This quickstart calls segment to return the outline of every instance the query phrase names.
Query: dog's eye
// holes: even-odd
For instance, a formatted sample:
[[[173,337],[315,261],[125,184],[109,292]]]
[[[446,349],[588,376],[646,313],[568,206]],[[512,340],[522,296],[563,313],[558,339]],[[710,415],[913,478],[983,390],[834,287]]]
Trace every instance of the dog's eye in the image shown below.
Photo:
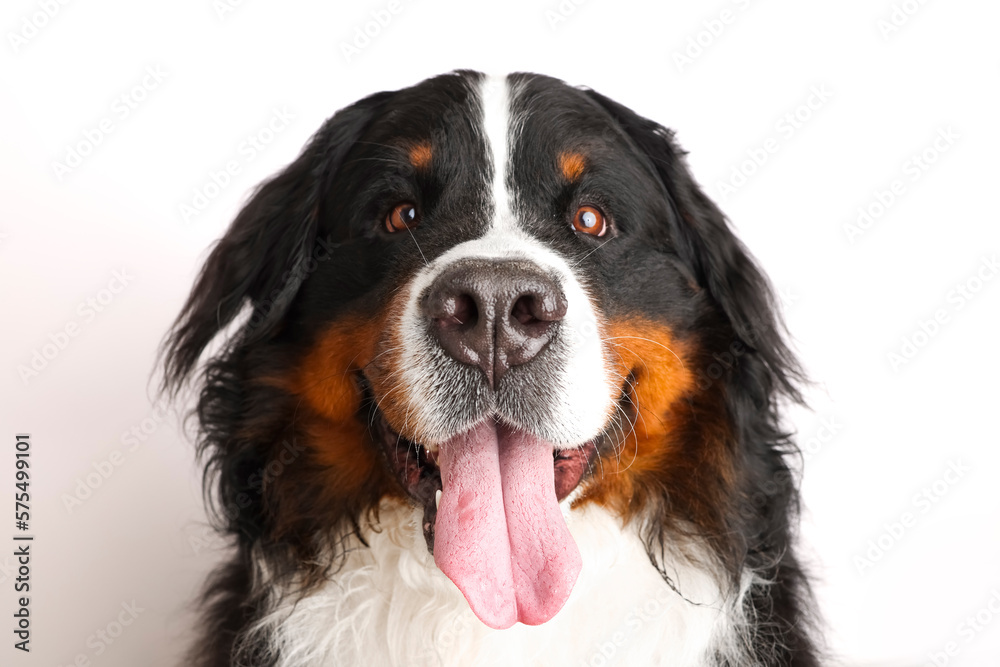
[[[415,205],[409,202],[403,202],[395,206],[388,214],[385,220],[385,227],[388,232],[393,233],[402,231],[413,228],[419,223],[419,216]]]
[[[596,236],[602,236],[606,233],[607,225],[603,213],[595,207],[589,206],[582,206],[577,211],[573,220],[573,226],[576,231]]]

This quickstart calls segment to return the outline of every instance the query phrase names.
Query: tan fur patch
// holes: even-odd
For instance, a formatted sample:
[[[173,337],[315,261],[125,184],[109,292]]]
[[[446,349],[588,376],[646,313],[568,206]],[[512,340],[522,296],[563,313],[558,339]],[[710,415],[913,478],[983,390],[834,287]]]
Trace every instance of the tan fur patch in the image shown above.
[[[571,182],[576,182],[582,175],[586,165],[586,159],[582,154],[575,152],[564,152],[559,155],[559,164],[561,172],[566,179]]]
[[[423,142],[418,144],[414,145],[409,148],[409,159],[414,168],[422,170],[428,168],[431,162],[433,154],[431,146],[429,142]]]

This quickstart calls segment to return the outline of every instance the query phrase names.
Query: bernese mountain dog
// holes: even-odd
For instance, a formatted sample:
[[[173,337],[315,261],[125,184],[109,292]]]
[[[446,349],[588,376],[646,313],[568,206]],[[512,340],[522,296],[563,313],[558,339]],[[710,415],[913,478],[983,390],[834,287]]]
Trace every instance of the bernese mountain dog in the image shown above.
[[[594,91],[527,72],[498,77],[458,70],[398,91],[376,93],[333,114],[290,165],[258,188],[211,252],[164,346],[165,390],[194,386],[207,497],[234,553],[206,584],[204,621],[189,663],[205,667],[448,666],[813,666],[819,662],[808,581],[793,549],[798,506],[796,446],[780,420],[782,406],[800,400],[803,375],[786,342],[770,286],[719,210],[697,186],[671,131]]]

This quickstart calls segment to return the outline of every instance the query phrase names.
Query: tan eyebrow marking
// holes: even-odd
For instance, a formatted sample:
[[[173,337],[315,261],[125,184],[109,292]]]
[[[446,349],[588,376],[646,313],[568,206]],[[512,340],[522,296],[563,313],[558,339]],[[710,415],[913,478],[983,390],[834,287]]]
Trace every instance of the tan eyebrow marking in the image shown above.
[[[425,141],[414,145],[409,148],[409,158],[412,165],[417,169],[424,169],[428,167],[432,158],[432,149],[429,142]]]
[[[559,163],[561,171],[565,178],[571,182],[577,181],[582,174],[586,165],[586,158],[580,153],[567,151],[563,152],[559,155]]]

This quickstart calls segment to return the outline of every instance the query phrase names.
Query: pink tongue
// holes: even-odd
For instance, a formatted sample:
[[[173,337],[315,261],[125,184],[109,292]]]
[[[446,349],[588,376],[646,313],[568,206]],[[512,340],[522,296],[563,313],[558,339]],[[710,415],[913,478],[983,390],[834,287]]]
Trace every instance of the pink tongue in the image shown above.
[[[475,614],[488,626],[503,630],[518,621],[532,626],[548,621],[561,609],[573,588],[581,566],[581,557],[560,510],[554,486],[553,445],[531,435],[486,421],[468,432],[441,444],[438,461],[442,474],[443,491],[435,522],[434,553],[435,563],[461,590]]]

